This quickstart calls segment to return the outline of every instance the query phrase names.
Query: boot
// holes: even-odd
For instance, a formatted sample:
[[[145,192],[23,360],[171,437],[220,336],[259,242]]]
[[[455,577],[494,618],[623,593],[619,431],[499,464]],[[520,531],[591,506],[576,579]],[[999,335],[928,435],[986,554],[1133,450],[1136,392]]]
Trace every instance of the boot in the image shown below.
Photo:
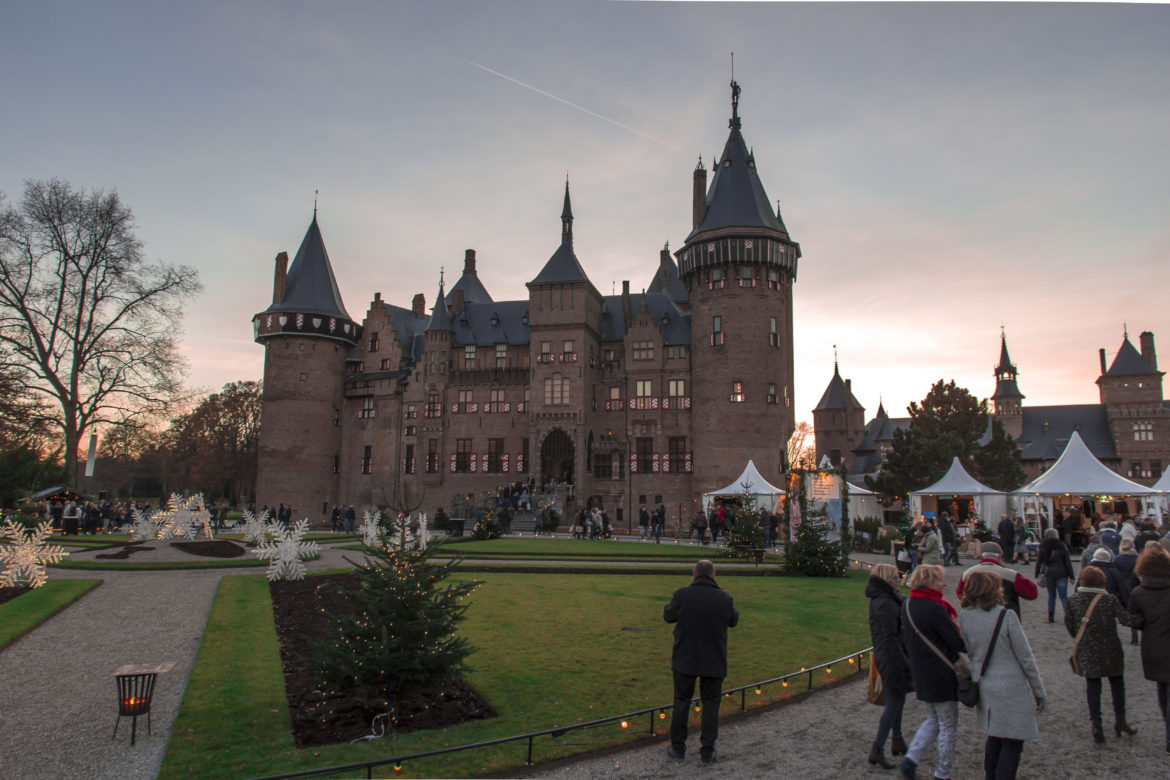
[[[868,758],[868,762],[872,765],[877,765],[884,769],[894,769],[896,765],[885,758],[883,747],[875,745],[871,749]]]
[[[892,755],[897,756],[903,755],[908,751],[908,746],[901,734],[895,734],[891,740],[891,751]]]
[[[1049,611],[1048,616],[1048,622],[1050,623],[1054,623],[1054,613]]]
[[[1102,744],[1105,742],[1105,738],[1102,726],[1100,722],[1092,722],[1091,724],[1093,741],[1098,744]]]
[[[1124,716],[1115,721],[1115,733],[1117,737],[1120,737],[1123,733],[1131,737],[1138,732],[1136,729],[1130,726]]]
[[[916,780],[917,776],[916,772],[917,768],[917,763],[908,758],[904,758],[899,765],[898,768],[900,775],[907,780]],[[1170,745],[1168,745],[1168,752],[1170,752]]]

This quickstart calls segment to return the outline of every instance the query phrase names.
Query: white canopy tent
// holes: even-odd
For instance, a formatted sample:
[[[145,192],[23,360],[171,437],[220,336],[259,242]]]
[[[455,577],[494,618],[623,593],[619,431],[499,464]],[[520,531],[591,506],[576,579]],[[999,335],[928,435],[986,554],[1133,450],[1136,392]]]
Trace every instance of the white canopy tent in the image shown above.
[[[775,512],[781,496],[785,495],[785,490],[770,484],[761,474],[750,459],[739,477],[722,489],[704,493],[702,502],[704,512],[709,514],[713,503],[716,497],[722,497],[753,496],[756,501],[756,507]]]
[[[1017,501],[1023,500],[1026,516],[1030,500],[1036,504],[1044,503],[1041,514],[1048,510],[1046,498],[1054,496],[1085,496],[1136,497],[1143,500],[1145,515],[1156,510],[1156,498],[1159,494],[1157,489],[1144,486],[1119,475],[1099,461],[1089,450],[1078,433],[1074,431],[1061,455],[1051,468],[1016,492]]]
[[[866,519],[876,519],[880,521],[884,518],[884,508],[881,504],[876,493],[850,481],[848,488],[849,497],[848,512],[851,521]]]
[[[922,515],[921,500],[923,496],[945,497],[970,496],[974,500],[978,516],[986,521],[990,517],[997,515],[1006,510],[1007,498],[1004,493],[987,486],[970,476],[963,467],[958,457],[954,457],[951,466],[945,475],[935,483],[925,488],[909,493],[911,514],[915,517]]]
[[[1159,491],[1157,498],[1159,521],[1162,516],[1170,512],[1170,471],[1166,471],[1154,485],[1152,489]]]

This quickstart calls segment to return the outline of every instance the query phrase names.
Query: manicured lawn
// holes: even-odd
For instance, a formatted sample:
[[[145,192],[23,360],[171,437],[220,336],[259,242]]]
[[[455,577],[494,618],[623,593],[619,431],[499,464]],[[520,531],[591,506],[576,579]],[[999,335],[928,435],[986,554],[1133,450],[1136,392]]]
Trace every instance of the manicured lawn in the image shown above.
[[[0,605],[0,651],[4,648],[100,584],[102,579],[50,579],[42,586]]]
[[[489,573],[475,576],[484,582],[472,595],[464,630],[475,648],[468,680],[497,711],[500,717],[436,731],[399,735],[391,746],[384,741],[297,750],[291,742],[266,581],[261,577],[227,577],[222,582],[160,776],[177,778],[259,775],[356,762],[503,737],[670,703],[671,627],[662,621],[662,610],[674,589],[689,583],[689,577]],[[778,577],[727,578],[721,583],[735,597],[742,623],[730,633],[728,689],[839,657],[868,646],[867,602],[862,593],[865,574],[853,571],[848,578],[832,580]],[[385,776],[479,776],[523,765],[527,744],[514,744],[407,763],[399,773],[388,767],[378,771]],[[536,740],[535,759],[540,762],[646,736],[648,719],[643,718],[624,731],[614,725]],[[760,696],[749,694],[749,705],[770,702],[805,688],[805,682],[788,689],[769,685]],[[849,674],[844,663],[831,675],[817,675],[818,682]],[[738,708],[738,697],[726,703],[728,713]],[[657,721],[661,735],[668,721]]]

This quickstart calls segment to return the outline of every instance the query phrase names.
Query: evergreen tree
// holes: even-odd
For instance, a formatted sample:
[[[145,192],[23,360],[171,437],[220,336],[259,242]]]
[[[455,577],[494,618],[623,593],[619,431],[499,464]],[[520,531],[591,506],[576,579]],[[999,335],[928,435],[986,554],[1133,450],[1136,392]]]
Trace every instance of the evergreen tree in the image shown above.
[[[1018,449],[1012,439],[1007,435],[1001,422],[993,421],[992,436],[988,442],[975,456],[975,477],[990,487],[1005,492],[1014,491],[1023,485],[1026,480],[1026,476],[1023,470]]]
[[[465,668],[465,659],[473,650],[467,640],[455,632],[468,606],[464,598],[477,586],[477,582],[445,582],[459,561],[435,563],[431,556],[442,544],[434,543],[423,549],[398,543],[392,538],[379,548],[367,548],[367,561],[356,565],[357,586],[338,590],[346,606],[337,616],[334,642],[320,645],[320,677],[324,690],[348,691],[379,700],[389,709],[405,693],[434,689]]]
[[[808,576],[833,577],[844,576],[846,569],[841,549],[842,543],[828,541],[827,536],[828,532],[823,508],[812,513],[801,522],[797,530],[795,541],[790,545],[791,550],[788,556],[788,571],[792,574],[804,574]]]
[[[754,556],[755,552],[764,548],[765,534],[761,522],[759,513],[750,502],[747,508],[736,513],[726,532],[726,544],[738,557],[747,557]]]

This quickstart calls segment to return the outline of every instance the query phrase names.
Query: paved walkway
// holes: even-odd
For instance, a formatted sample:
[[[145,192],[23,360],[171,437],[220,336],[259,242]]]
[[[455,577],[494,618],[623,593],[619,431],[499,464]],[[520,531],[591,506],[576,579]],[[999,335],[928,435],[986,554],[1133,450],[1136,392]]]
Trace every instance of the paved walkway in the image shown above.
[[[687,761],[678,764],[665,756],[666,736],[647,744],[586,758],[556,767],[538,768],[531,775],[562,780],[606,778],[825,778],[894,777],[895,773],[872,768],[866,761],[881,709],[866,703],[863,677],[858,678],[764,713],[724,720],[717,745],[718,762],[705,766],[698,760],[697,729],[693,727]],[[1154,684],[1143,679],[1138,648],[1128,644],[1129,630],[1121,629],[1127,656],[1126,675],[1130,723],[1139,730],[1134,738],[1115,739],[1110,728],[1112,721],[1108,685],[1104,697],[1108,743],[1097,747],[1090,738],[1083,679],[1072,675],[1067,660],[1073,646],[1057,608],[1057,624],[1046,623],[1046,592],[1042,591],[1040,600],[1023,603],[1023,622],[1047,688],[1048,706],[1039,717],[1041,738],[1025,746],[1019,777],[1058,780],[1062,778],[1153,778],[1170,776],[1170,757],[1164,753],[1163,726],[1156,702]],[[981,778],[983,735],[977,727],[974,711],[961,707],[958,745],[952,778]],[[909,742],[922,719],[920,704],[911,696],[904,713],[904,734]],[[957,605],[953,587],[963,569],[974,561],[965,561],[964,568],[948,567],[948,599]],[[934,760],[933,751],[920,764],[920,777],[930,777]],[[875,556],[859,556],[870,561],[889,560]],[[662,702],[668,701],[671,693],[663,690]],[[734,581],[724,584],[734,594]],[[1031,575],[1031,567],[1017,567]],[[859,586],[857,598],[865,598]]]

